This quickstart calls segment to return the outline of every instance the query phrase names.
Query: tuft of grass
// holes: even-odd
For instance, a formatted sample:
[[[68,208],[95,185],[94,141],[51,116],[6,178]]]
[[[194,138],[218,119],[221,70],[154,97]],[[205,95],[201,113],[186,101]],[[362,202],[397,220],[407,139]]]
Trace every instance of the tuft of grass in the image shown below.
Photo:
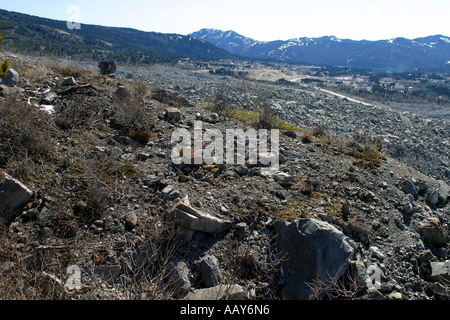
[[[77,66],[54,66],[50,69],[54,72],[58,74],[62,77],[73,77],[78,80],[85,82],[87,82],[95,78],[95,75],[90,71]]]
[[[351,150],[352,151],[347,151],[346,154],[358,159],[352,163],[356,166],[363,168],[373,168],[371,169],[377,168],[381,165],[381,161],[387,160],[386,159],[386,158],[381,152],[372,150],[365,151]]]
[[[26,102],[18,101],[11,97],[0,103],[0,155],[5,163],[10,159],[15,158],[21,159],[25,157],[29,157],[35,160],[44,159],[52,153],[54,148],[53,144],[52,133],[54,126],[52,117],[45,114],[33,106],[27,104]]]
[[[144,132],[148,131],[152,125],[152,122],[149,114],[146,108],[146,97],[150,94],[151,89],[142,84],[137,82],[125,90],[129,93],[123,96],[117,95],[114,96],[113,112],[111,120],[112,125],[117,129],[121,130],[124,134],[131,133],[141,141],[143,142],[146,138]],[[148,142],[150,138],[149,136],[147,142]]]
[[[318,124],[314,126],[313,131],[313,135],[316,137],[323,137],[328,136],[328,132],[327,127],[323,124]]]
[[[227,112],[226,116],[240,121],[246,123],[254,123],[254,122],[258,121],[260,114],[256,112],[252,111],[239,110],[235,109],[229,109]]]
[[[136,141],[142,145],[147,145],[151,138],[151,133],[141,130],[136,130],[136,129],[132,131],[131,132],[129,135],[130,138]]]
[[[134,163],[128,162],[114,168],[113,172],[114,171],[116,175],[120,176],[120,175],[124,176],[128,178],[135,177],[137,174],[136,170],[133,164]]]
[[[313,139],[314,138],[310,135],[305,133],[302,137],[302,142],[306,144],[312,143]]]
[[[381,140],[369,134],[365,133],[356,133],[353,135],[353,139],[348,145],[351,149],[345,153],[357,159],[353,164],[360,167],[365,168],[376,168],[380,166],[381,162],[387,158],[381,153],[383,146]]]
[[[290,132],[297,131],[303,131],[299,128],[297,126],[291,125],[282,120],[274,116],[270,116],[270,119],[264,119],[267,117],[263,114],[258,112],[228,108],[225,112],[221,113],[221,115],[231,118],[256,127],[262,128],[261,124],[269,124],[270,128],[265,129],[277,129]],[[211,110],[215,107],[214,106],[205,104],[200,106],[202,107]]]
[[[52,69],[41,64],[33,63],[28,63],[18,60],[14,65],[17,72],[24,78],[28,79],[31,83],[42,82],[49,79],[52,74]]]
[[[298,127],[293,125],[291,125],[282,120],[278,118],[274,118],[273,120],[274,124],[274,128],[289,132],[300,131],[302,131],[303,130]]]
[[[152,89],[148,85],[144,83],[139,81],[134,81],[136,82],[131,83],[131,87],[137,96],[144,98],[151,97],[152,93]]]

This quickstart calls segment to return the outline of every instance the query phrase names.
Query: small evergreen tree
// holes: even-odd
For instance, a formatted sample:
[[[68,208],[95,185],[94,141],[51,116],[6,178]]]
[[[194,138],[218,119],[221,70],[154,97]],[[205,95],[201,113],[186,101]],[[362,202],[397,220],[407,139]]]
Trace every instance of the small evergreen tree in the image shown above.
[[[0,78],[5,78],[8,74],[8,70],[10,66],[8,59],[5,59],[4,61],[0,63]],[[0,36],[0,44],[3,40],[3,39],[1,35]]]

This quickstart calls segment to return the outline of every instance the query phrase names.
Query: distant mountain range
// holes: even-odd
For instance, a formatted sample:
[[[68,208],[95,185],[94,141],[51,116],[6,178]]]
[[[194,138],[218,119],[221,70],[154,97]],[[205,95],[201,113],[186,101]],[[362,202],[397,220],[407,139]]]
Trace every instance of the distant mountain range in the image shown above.
[[[23,53],[53,54],[55,55],[99,59],[111,59],[130,62],[141,63],[172,61],[179,58],[210,59],[222,59],[237,58],[232,54],[206,41],[189,36],[174,34],[166,34],[154,32],[146,32],[128,28],[105,27],[101,26],[81,24],[81,29],[70,30],[67,26],[67,22],[47,19],[0,9],[0,33],[5,40],[0,46],[0,50],[16,50]]]
[[[418,68],[424,70],[437,70],[450,69],[450,37],[438,35],[414,39],[399,38],[375,41],[340,39],[333,36],[326,36],[318,38],[297,38],[284,41],[280,40],[267,42],[259,41],[244,36],[232,31],[223,31],[215,29],[203,29],[189,35],[196,38],[205,40],[234,54],[257,59],[273,59],[296,62],[325,65],[331,65],[377,69],[388,71],[403,71]]]

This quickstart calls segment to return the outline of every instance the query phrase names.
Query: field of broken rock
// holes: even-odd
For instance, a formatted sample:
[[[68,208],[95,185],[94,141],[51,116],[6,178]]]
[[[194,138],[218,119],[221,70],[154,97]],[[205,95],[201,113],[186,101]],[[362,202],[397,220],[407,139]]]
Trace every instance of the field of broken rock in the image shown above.
[[[415,299],[420,300],[449,299],[449,273],[449,124],[444,120],[430,120],[414,114],[366,106],[321,92],[199,73],[167,65],[144,67],[120,66],[115,77],[101,76],[93,63],[52,62],[17,56],[9,59],[21,78],[14,87],[4,87],[0,110],[0,210],[2,218],[0,233],[0,299],[141,299],[145,300],[198,299]],[[192,130],[194,121],[202,119],[205,129],[261,128],[280,129],[280,171],[272,175],[261,174],[262,165],[175,165],[171,158],[171,136],[176,127]],[[268,119],[261,116],[268,106],[273,111]]]

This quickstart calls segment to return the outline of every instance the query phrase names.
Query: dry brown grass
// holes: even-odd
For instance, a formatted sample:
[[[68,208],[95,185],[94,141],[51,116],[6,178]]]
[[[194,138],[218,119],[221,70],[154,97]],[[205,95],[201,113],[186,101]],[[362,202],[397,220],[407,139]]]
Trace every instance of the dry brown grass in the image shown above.
[[[252,248],[247,244],[237,240],[230,242],[229,254],[224,260],[223,270],[226,275],[226,282],[235,283],[237,279],[246,282],[246,286],[255,290],[255,299],[274,299],[277,295],[275,282],[280,272],[280,268],[285,258],[281,254],[276,252],[270,248],[263,248],[257,251]],[[273,238],[270,242],[274,242]]]
[[[81,68],[77,66],[52,66],[51,69],[53,72],[64,78],[68,77],[72,77],[78,81],[76,82],[83,82],[87,83],[92,81],[92,80],[98,78],[95,74],[88,70]]]
[[[84,233],[80,232],[73,237],[62,239],[57,238],[49,244],[41,245],[36,242],[27,242],[24,237],[21,242],[18,235],[23,228],[20,224],[14,224],[7,228],[4,223],[0,223],[0,300],[111,300],[126,299],[165,300],[179,297],[174,279],[170,275],[171,264],[179,258],[178,253],[179,245],[174,226],[159,223],[155,220],[149,219],[142,223],[137,231],[140,235],[142,240],[139,244],[128,243],[124,248],[118,248],[116,243],[99,241]],[[134,269],[127,269],[124,264],[116,266],[107,262],[109,254],[112,250],[129,259]],[[77,290],[70,290],[67,286],[71,274],[69,267],[79,268],[81,288]],[[135,252],[131,256],[126,253]]]
[[[381,153],[383,146],[381,140],[369,134],[365,133],[355,133],[352,140],[347,144],[348,149],[345,153],[357,159],[357,160],[353,162],[354,165],[365,168],[370,168],[374,169],[380,166],[382,161],[386,160],[386,157]]]
[[[0,104],[0,154],[6,163],[13,158],[31,158],[35,160],[43,159],[53,153],[52,134],[56,129],[53,123],[52,117],[40,111],[35,107],[28,104],[22,101],[17,101],[14,97],[10,97]]]
[[[52,79],[53,72],[50,67],[45,65],[31,62],[24,61],[20,59],[14,59],[13,64],[15,70],[20,74],[21,78],[25,78],[32,84],[39,83],[43,83],[48,81]]]
[[[150,113],[147,108],[148,98],[151,94],[151,89],[147,86],[139,82],[135,82],[123,91],[127,93],[121,93],[123,95],[115,94],[114,99],[114,103],[112,107],[111,123],[113,127],[119,130],[124,134],[144,145],[150,141],[151,137],[151,130],[153,126],[153,120]]]
[[[275,117],[275,111],[270,107],[266,105],[262,107],[261,113],[258,120],[255,125],[256,129],[265,129],[269,130],[273,129],[277,127],[276,125],[277,121]]]
[[[320,124],[316,124],[312,129],[312,133],[314,137],[325,137],[329,135],[328,130],[325,124],[321,123]]]
[[[313,142],[313,138],[312,136],[308,134],[304,134],[301,139],[302,139],[302,142],[306,144],[312,143]]]

